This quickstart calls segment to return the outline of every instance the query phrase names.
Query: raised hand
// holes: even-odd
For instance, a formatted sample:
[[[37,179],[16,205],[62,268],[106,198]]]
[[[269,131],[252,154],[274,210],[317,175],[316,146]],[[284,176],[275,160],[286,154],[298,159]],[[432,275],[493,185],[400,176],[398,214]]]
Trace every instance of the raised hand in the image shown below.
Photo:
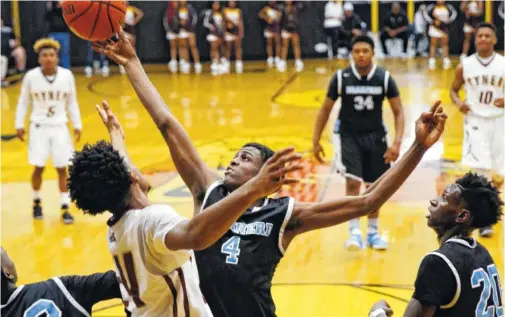
[[[320,143],[318,142],[319,143],[314,143],[313,146],[312,150],[315,157],[320,163],[324,163],[325,162],[324,159],[325,155],[324,150]]]
[[[434,102],[429,112],[423,112],[416,122],[415,135],[416,133],[416,141],[420,144],[428,148],[438,141],[444,130],[446,121],[448,116],[443,112],[443,108],[440,106],[441,102],[440,100]]]
[[[124,133],[119,121],[115,115],[110,108],[108,102],[104,100],[102,102],[102,108],[100,105],[96,105],[96,108],[104,124],[109,132],[109,133],[113,131],[118,131],[124,139]]]
[[[284,149],[277,152],[265,162],[257,175],[249,181],[252,187],[253,186],[260,192],[262,197],[267,196],[279,190],[282,185],[298,183],[300,180],[284,177],[289,173],[303,168],[299,163],[301,159],[301,155],[294,152],[295,148],[291,147],[288,148]]]
[[[130,61],[137,58],[136,52],[128,38],[126,34],[121,27],[118,33],[118,37],[119,39],[115,42],[109,39],[108,41],[100,42],[93,42],[92,45],[93,50],[105,55],[120,65],[126,65]]]

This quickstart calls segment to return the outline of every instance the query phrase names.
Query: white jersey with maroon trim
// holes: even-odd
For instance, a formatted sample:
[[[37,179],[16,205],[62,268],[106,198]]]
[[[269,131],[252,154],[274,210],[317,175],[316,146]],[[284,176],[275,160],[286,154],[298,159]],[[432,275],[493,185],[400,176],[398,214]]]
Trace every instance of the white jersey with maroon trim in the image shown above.
[[[108,223],[109,227],[108,241],[109,249],[112,254],[117,272],[121,282],[120,286],[123,300],[128,310],[132,312],[132,316],[197,317],[201,316],[205,317],[213,316],[203,297],[199,287],[199,280],[193,258],[192,251],[184,250],[172,251],[167,248],[164,241],[166,234],[180,222],[186,220],[172,208],[166,205],[152,205],[140,210],[130,210],[118,219],[111,218]]]

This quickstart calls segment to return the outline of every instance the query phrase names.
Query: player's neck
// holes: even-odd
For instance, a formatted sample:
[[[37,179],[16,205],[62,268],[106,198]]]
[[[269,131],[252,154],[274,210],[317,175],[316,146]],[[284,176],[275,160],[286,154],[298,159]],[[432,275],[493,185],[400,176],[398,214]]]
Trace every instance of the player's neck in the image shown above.
[[[470,235],[470,232],[458,226],[451,228],[447,230],[440,230],[434,229],[437,233],[439,242],[439,245],[442,246],[445,242],[451,238],[458,236],[459,237],[466,237]]]
[[[46,76],[50,76],[55,75],[57,70],[55,66],[55,68],[45,68],[41,67],[42,73]]]
[[[483,52],[477,53],[478,57],[484,59],[491,57],[494,53],[494,51],[492,50],[488,52]]]
[[[355,67],[358,73],[362,78],[366,78],[372,69],[373,67],[373,63],[368,66],[364,67],[358,67],[356,64]]]

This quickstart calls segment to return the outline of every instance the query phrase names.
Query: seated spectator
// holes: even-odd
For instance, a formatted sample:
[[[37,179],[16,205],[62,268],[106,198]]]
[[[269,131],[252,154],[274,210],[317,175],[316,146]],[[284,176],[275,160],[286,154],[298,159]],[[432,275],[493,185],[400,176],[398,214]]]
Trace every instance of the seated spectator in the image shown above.
[[[61,1],[47,1],[47,10],[45,18],[48,24],[48,33],[49,37],[59,42],[61,47],[59,52],[60,66],[65,68],[70,69],[71,65],[70,52],[70,35],[68,27],[64,20],[62,12]]]
[[[324,29],[326,36],[332,41],[328,45],[332,52],[331,56],[333,56],[333,52],[337,53],[338,47],[338,43],[340,31],[342,25],[342,21],[344,18],[344,14],[342,5],[340,1],[335,0],[331,0],[326,3],[325,7],[324,16]]]
[[[366,25],[357,14],[354,14],[354,8],[351,2],[346,2],[343,7],[344,9],[344,19],[343,21],[339,39],[340,44],[338,45],[347,48],[348,52],[351,50],[351,42],[354,37],[364,34],[366,29]]]
[[[385,17],[384,22],[384,27],[380,34],[380,41],[382,49],[385,55],[389,55],[388,49],[384,42],[388,39],[400,38],[403,42],[403,53],[405,57],[407,53],[408,43],[408,19],[406,14],[402,11],[399,3],[395,1],[392,5],[391,12]]]
[[[425,32],[426,34],[426,27],[427,25],[423,15],[426,7],[424,4],[420,6],[415,14],[414,19],[414,47],[416,56],[420,56],[425,52],[423,52],[419,49],[419,45],[420,41],[426,37]]]
[[[2,17],[1,22],[1,55],[7,57],[8,60],[10,56],[13,57],[15,61],[16,71],[21,73],[25,71],[26,63],[26,52],[24,48],[20,45],[13,32],[12,28],[4,25],[4,21]]]

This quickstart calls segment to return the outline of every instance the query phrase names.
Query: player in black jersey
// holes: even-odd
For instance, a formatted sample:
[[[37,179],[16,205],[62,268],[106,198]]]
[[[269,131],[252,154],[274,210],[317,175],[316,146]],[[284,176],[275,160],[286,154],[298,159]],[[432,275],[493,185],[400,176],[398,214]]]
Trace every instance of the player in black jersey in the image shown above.
[[[502,317],[504,312],[502,293],[498,271],[493,260],[488,251],[471,236],[472,230],[496,224],[503,214],[503,202],[500,198],[500,194],[496,187],[483,176],[468,172],[464,177],[446,187],[442,195],[430,201],[427,225],[436,232],[440,246],[439,249],[426,255],[421,262],[415,283],[415,290],[403,316],[408,317]],[[372,308],[371,317],[374,311],[387,310],[387,303],[381,301]]]
[[[201,290],[214,315],[221,317],[275,317],[275,307],[271,293],[273,274],[286,249],[294,237],[305,232],[335,225],[377,210],[401,185],[419,162],[427,149],[436,142],[442,133],[446,117],[439,106],[440,102],[436,102],[429,113],[424,113],[416,123],[416,141],[399,162],[385,174],[361,196],[348,197],[317,203],[299,203],[289,196],[277,199],[265,197],[257,200],[248,208],[242,210],[243,214],[217,242],[203,250],[194,251],[199,274]],[[124,65],[129,78],[139,98],[162,133],[178,172],[193,195],[196,214],[225,198],[229,193],[246,186],[248,181],[256,175],[274,153],[264,145],[253,143],[245,144],[236,154],[227,168],[224,179],[204,163],[183,127],[168,109],[163,100],[147,77],[134,51],[128,41],[120,41],[114,45],[110,44],[99,50],[118,63]]]
[[[335,123],[333,132],[335,153],[334,168],[346,177],[346,195],[351,196],[359,195],[361,183],[368,185],[374,182],[390,167],[390,162],[397,161],[404,128],[404,117],[402,105],[397,86],[389,72],[373,63],[374,49],[373,40],[367,36],[358,36],[352,40],[352,54],[354,62],[349,67],[337,71],[330,82],[326,98],[317,116],[313,137],[313,151],[316,158],[322,163],[324,154],[320,141],[321,136],[336,100],[341,97],[341,107],[338,119]],[[379,210],[368,216],[367,245],[377,250],[388,249],[387,241],[381,238],[378,231],[378,222]],[[389,100],[394,115],[396,135],[394,143],[388,147],[387,140],[387,133],[382,116],[382,105],[385,98]],[[345,244],[348,249],[362,249],[364,245],[362,239],[359,219],[351,219],[350,224],[350,237]]]
[[[51,317],[70,316],[74,317],[85,316],[91,316],[92,308],[98,302],[121,297],[119,283],[114,272],[99,273],[85,276],[69,276],[55,277],[49,280],[20,286],[16,286],[18,275],[14,264],[2,246],[1,251],[1,302],[0,315],[4,317],[15,317],[20,316],[29,317],[44,316]]]

